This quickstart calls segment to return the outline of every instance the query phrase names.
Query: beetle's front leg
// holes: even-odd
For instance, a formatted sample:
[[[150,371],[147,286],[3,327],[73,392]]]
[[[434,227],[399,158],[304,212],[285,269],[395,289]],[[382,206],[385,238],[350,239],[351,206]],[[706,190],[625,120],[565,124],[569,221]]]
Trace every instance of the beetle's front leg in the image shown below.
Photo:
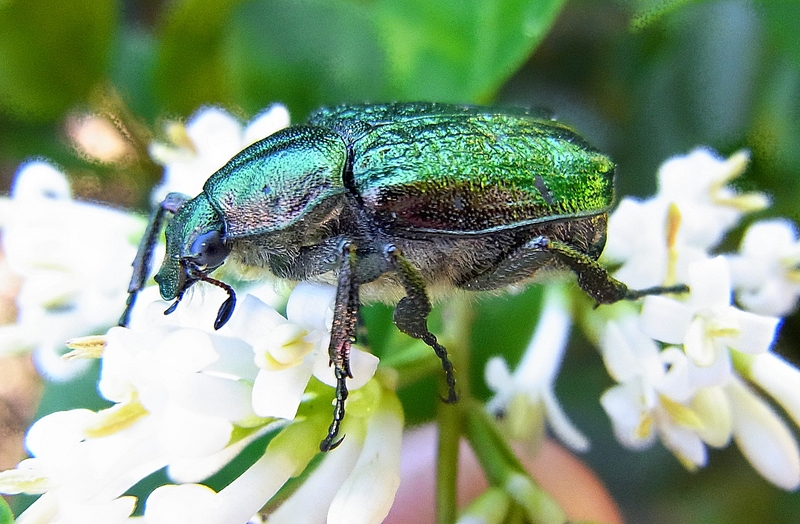
[[[420,339],[426,344],[432,348],[441,361],[445,376],[449,394],[443,400],[447,403],[455,403],[458,399],[455,387],[455,379],[454,368],[448,357],[446,348],[440,344],[427,327],[427,317],[431,310],[431,305],[425,290],[424,280],[417,269],[412,266],[408,260],[403,257],[398,248],[390,245],[385,251],[387,259],[399,278],[407,295],[398,302],[393,315],[394,323],[400,331],[414,338]]]
[[[174,214],[190,197],[177,193],[170,193],[160,204],[153,209],[146,229],[141,241],[135,258],[132,264],[133,268],[132,278],[129,284],[126,307],[118,322],[120,326],[126,327],[129,322],[131,313],[139,291],[143,289],[151,271],[153,254],[158,241],[158,237],[168,212]]]
[[[356,262],[356,246],[349,242],[342,247],[342,263],[339,271],[329,349],[329,364],[334,366],[336,381],[335,403],[334,407],[333,418],[326,437],[320,444],[320,450],[324,452],[330,451],[339,445],[344,437],[337,439],[341,423],[345,415],[345,402],[348,396],[346,380],[352,377],[349,359],[351,345],[355,340],[359,301],[358,285],[354,277]]]

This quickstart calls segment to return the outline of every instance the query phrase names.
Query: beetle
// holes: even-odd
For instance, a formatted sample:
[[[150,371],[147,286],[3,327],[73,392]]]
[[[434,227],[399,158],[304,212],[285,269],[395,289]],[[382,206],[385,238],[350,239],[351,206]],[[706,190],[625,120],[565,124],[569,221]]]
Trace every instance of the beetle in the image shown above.
[[[229,320],[235,305],[234,289],[208,275],[229,259],[245,267],[265,268],[279,278],[333,282],[337,287],[329,353],[336,380],[333,420],[319,448],[328,452],[340,443],[339,429],[345,413],[350,346],[354,343],[360,296],[377,296],[396,301],[393,320],[399,330],[428,344],[440,358],[447,384],[446,402],[457,401],[455,373],[446,351],[426,325],[431,306],[429,295],[456,289],[474,291],[492,290],[527,281],[552,268],[573,271],[579,287],[600,305],[650,294],[686,291],[685,285],[633,290],[614,278],[597,262],[605,243],[608,211],[613,201],[614,163],[565,125],[528,110],[431,103],[343,105],[317,110],[305,124],[286,128],[244,149],[207,180],[202,193],[193,198],[172,193],[154,210],[137,255],[126,308],[119,323],[126,325],[137,295],[149,276],[152,254],[167,215],[175,214],[166,227],[166,256],[155,277],[163,299],[175,301],[164,313],[173,312],[188,289],[199,280],[224,288],[230,296],[220,307],[214,326],[217,330]]]

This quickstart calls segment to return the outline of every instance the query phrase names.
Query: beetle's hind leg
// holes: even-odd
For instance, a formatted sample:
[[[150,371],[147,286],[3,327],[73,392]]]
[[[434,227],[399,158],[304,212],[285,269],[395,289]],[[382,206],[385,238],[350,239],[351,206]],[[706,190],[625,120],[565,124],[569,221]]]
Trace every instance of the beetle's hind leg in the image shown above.
[[[647,295],[688,292],[688,286],[680,285],[633,290],[623,283],[611,276],[608,272],[595,258],[577,250],[564,242],[544,236],[537,236],[506,257],[494,269],[458,285],[462,288],[476,291],[494,289],[521,281],[531,276],[536,270],[553,265],[556,261],[570,269],[576,274],[579,287],[599,304],[609,304],[622,300],[635,300]]]
[[[458,399],[455,387],[456,380],[453,366],[448,357],[446,348],[440,344],[427,327],[427,317],[431,310],[431,304],[426,293],[423,279],[419,272],[402,255],[395,246],[389,246],[385,251],[387,259],[398,276],[407,295],[399,301],[394,311],[393,320],[398,329],[409,336],[419,339],[432,348],[441,361],[445,375],[448,391],[447,397],[443,399],[446,403],[455,403]]]
[[[132,278],[129,284],[126,307],[118,322],[120,326],[127,327],[132,310],[139,292],[144,288],[152,267],[152,258],[159,235],[168,213],[175,214],[178,210],[190,197],[179,193],[170,193],[164,200],[153,209],[146,229],[141,241],[135,258],[132,264],[133,268]]]
[[[345,402],[349,394],[346,382],[348,378],[352,378],[349,359],[351,345],[355,340],[359,301],[358,294],[358,286],[354,277],[356,261],[356,248],[354,244],[347,242],[342,249],[342,263],[339,271],[329,349],[329,363],[334,366],[336,385],[333,419],[329,427],[327,435],[320,444],[320,450],[324,452],[330,451],[339,445],[344,437],[338,438],[341,423],[345,415]]]
[[[593,258],[578,251],[563,242],[540,237],[531,241],[540,243],[542,248],[556,255],[558,259],[575,273],[581,289],[597,302],[597,305],[614,303],[623,300],[634,300],[649,295],[655,295],[673,293],[684,293],[689,291],[688,286],[682,284],[671,286],[659,286],[638,290],[629,289],[627,285],[612,277],[605,268]]]

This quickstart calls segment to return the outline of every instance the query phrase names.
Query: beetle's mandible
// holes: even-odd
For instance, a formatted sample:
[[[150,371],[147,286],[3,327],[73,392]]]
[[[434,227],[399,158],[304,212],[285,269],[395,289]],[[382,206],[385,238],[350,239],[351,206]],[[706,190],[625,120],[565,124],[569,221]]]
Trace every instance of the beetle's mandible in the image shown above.
[[[525,110],[427,103],[401,103],[372,105],[345,105],[317,110],[305,124],[286,128],[246,148],[206,181],[203,192],[192,199],[172,193],[154,212],[134,263],[128,305],[119,323],[126,325],[137,294],[148,278],[153,250],[167,213],[175,214],[166,229],[166,257],[156,277],[163,299],[176,301],[165,313],[173,311],[188,288],[199,280],[223,287],[230,295],[220,308],[214,328],[226,323],[235,307],[234,289],[208,275],[230,258],[242,265],[263,268],[284,279],[334,281],[337,289],[329,354],[337,382],[333,421],[320,447],[325,452],[339,444],[339,427],[345,412],[350,345],[354,341],[360,296],[378,296],[397,301],[393,322],[403,332],[430,345],[441,360],[447,381],[447,402],[457,401],[454,372],[446,351],[426,325],[431,306],[429,293],[455,289],[479,291],[496,289],[531,279],[542,270],[566,269],[576,273],[578,285],[600,305],[647,294],[686,291],[685,285],[634,291],[612,277],[596,262],[604,247],[608,212],[613,200],[614,163],[566,126]]]

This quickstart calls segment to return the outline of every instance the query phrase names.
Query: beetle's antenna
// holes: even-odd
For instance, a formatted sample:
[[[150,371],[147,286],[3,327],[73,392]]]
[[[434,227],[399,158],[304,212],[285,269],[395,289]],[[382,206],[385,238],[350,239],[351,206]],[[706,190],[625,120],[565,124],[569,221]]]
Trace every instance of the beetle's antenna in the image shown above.
[[[214,323],[214,329],[217,330],[224,326],[230,318],[234,309],[236,302],[236,295],[234,289],[229,285],[225,283],[207,276],[204,274],[199,274],[199,280],[206,282],[221,288],[227,292],[229,296],[221,306],[218,312],[217,317]]]

